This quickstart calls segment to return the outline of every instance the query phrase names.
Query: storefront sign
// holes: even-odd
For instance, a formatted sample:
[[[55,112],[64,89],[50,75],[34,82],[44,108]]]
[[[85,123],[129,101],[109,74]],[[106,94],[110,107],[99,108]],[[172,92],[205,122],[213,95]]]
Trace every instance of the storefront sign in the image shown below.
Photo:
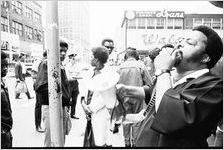
[[[174,34],[171,34],[167,36],[162,36],[158,34],[143,34],[142,37],[143,43],[146,45],[150,45],[154,44],[158,45],[173,44],[175,45],[178,41],[181,41],[179,40],[183,38]]]
[[[143,11],[137,12],[137,15],[135,16],[140,17],[151,17],[158,18],[162,17],[167,18],[165,17],[170,18],[184,18],[184,12],[182,11],[168,11],[165,10],[161,11]]]
[[[154,47],[156,46],[160,47],[166,44],[171,44],[175,45],[180,39],[182,39],[187,30],[177,30],[168,29],[164,30],[152,30],[147,32],[143,30],[137,30],[129,31],[128,34],[128,42],[127,40],[128,46],[129,46],[137,48],[137,50],[149,50]]]

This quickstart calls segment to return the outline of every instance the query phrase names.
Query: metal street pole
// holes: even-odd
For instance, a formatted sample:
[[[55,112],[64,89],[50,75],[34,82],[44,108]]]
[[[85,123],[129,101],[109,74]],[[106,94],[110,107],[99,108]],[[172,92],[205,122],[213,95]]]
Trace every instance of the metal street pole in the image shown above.
[[[47,1],[46,4],[46,26],[47,28],[45,33],[46,43],[46,47],[48,50],[48,55],[47,53],[48,59],[48,83],[49,105],[49,109],[51,137],[51,146],[54,147],[63,147],[64,145],[63,123],[62,106],[62,102],[61,81],[61,76],[60,65],[59,52],[60,54],[59,48],[58,17],[58,2],[56,1]]]
[[[128,19],[126,18],[125,17],[126,22],[124,23],[126,23],[125,28],[125,50],[127,50],[127,30],[128,26],[127,28],[128,23]]]

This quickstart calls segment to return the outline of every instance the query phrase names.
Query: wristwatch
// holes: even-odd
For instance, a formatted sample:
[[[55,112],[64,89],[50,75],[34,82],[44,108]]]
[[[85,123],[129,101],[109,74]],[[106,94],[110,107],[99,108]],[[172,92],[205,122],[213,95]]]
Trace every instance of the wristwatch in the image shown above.
[[[170,70],[168,69],[157,69],[155,72],[155,76],[157,77],[163,74],[164,73],[169,73],[170,75]]]

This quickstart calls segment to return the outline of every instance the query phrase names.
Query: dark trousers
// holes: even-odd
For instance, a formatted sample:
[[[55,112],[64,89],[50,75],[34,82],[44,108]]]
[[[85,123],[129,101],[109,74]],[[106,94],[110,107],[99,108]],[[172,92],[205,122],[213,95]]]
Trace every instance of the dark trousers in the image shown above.
[[[40,127],[41,125],[41,105],[42,107],[40,97],[38,93],[36,93],[36,97],[35,112],[35,124],[36,128]]]
[[[8,131],[1,129],[1,148],[11,148],[12,146],[12,136],[10,131]]]
[[[70,116],[75,115],[76,108],[77,98],[77,97],[79,93],[79,91],[72,91],[71,96],[72,101],[71,102],[71,110],[70,115],[72,115]]]
[[[31,97],[27,86],[27,92],[25,93],[27,96],[29,100]],[[20,94],[21,93],[16,93],[15,99],[16,97],[16,99],[19,98]],[[18,82],[16,82],[16,86],[15,87],[17,86]],[[24,81],[25,83],[25,80]]]
[[[135,147],[137,135],[137,132],[140,126],[140,124],[138,123],[134,124],[127,124],[123,125],[123,133],[125,140],[125,145],[128,147]],[[124,103],[124,107],[126,111],[127,114],[135,114],[141,111],[143,108],[144,103],[142,99],[135,99],[129,98],[129,100]]]

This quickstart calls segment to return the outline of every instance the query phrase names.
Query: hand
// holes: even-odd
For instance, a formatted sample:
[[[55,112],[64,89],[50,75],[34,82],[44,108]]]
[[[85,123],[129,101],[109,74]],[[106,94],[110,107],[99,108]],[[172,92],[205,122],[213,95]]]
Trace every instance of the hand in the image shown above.
[[[81,102],[82,106],[82,107],[84,111],[87,115],[92,113],[90,109],[88,108],[87,104],[83,101]]]
[[[142,121],[147,117],[145,116],[144,115],[145,109],[142,109],[139,113],[135,114],[128,114],[126,115],[126,119],[124,123],[124,124],[137,123]]]
[[[157,69],[170,69],[174,66],[175,60],[175,51],[174,53],[172,48],[165,48],[161,51],[160,51],[159,55],[156,57],[154,62],[156,70]]]
[[[116,87],[116,92],[120,97],[121,98],[123,99],[126,95],[127,97],[127,86],[126,86],[123,84],[117,84]]]

